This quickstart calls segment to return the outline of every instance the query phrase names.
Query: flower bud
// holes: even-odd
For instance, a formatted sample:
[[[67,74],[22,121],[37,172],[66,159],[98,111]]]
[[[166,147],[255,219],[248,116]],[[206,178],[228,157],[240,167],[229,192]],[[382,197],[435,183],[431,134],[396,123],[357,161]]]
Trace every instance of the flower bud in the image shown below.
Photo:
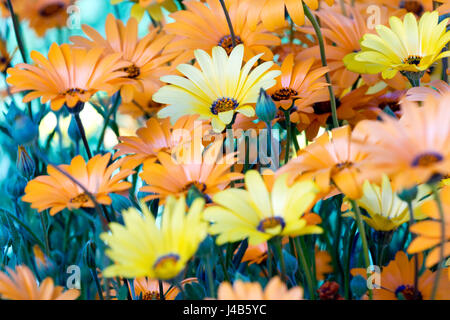
[[[68,134],[72,141],[80,141],[81,138],[79,130],[75,120],[74,117],[71,117],[71,118],[68,130]]]
[[[13,178],[8,180],[8,182],[6,186],[8,194],[14,199],[18,199],[19,198],[24,194],[24,190],[27,184],[27,182],[25,178],[19,175],[17,175]]]
[[[89,240],[86,244],[83,251],[83,258],[84,262],[90,269],[94,269],[96,268],[95,255],[96,251],[96,247],[95,243],[91,240]]]
[[[399,198],[404,201],[406,202],[410,202],[416,199],[418,191],[417,185],[413,187],[408,189],[404,189],[400,192],[398,194]]]
[[[26,145],[32,143],[38,134],[38,127],[28,116],[24,115],[18,115],[14,120],[14,122],[11,127],[11,134],[16,143],[20,145]]]
[[[266,124],[270,125],[271,121],[276,117],[277,109],[277,108],[271,97],[267,94],[265,90],[261,88],[260,91],[259,97],[256,106],[256,114],[260,120],[264,121]]]
[[[34,174],[36,165],[33,159],[28,153],[25,147],[19,144],[18,149],[16,164],[17,168],[22,176],[27,179],[30,179]]]

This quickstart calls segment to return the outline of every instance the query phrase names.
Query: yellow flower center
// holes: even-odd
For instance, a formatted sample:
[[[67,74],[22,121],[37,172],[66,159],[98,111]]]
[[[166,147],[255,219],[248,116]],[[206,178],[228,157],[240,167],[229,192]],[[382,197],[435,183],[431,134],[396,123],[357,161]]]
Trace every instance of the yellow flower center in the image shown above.
[[[166,269],[170,269],[174,267],[180,259],[179,255],[175,254],[168,254],[158,258],[156,262],[154,263],[153,268],[157,274],[159,270]]]
[[[423,297],[420,291],[416,290],[414,286],[410,285],[401,285],[396,289],[395,294],[398,298],[400,294],[403,296],[403,299],[410,300],[423,300]]]
[[[70,200],[71,203],[84,203],[88,202],[90,198],[84,193],[81,194],[75,197]]]
[[[193,186],[195,186],[200,192],[204,192],[207,188],[207,185],[204,183],[202,183],[195,181],[187,184],[184,188],[185,191],[187,191]]]
[[[59,3],[54,3],[46,6],[42,8],[39,10],[39,14],[43,17],[49,17],[54,15],[62,11],[63,11],[64,7],[65,7],[64,3],[58,2]]]
[[[86,93],[86,90],[85,90],[78,88],[73,88],[68,90],[64,93],[67,94],[68,94],[72,96],[75,96],[77,93],[82,94]]]
[[[223,37],[222,37],[218,44],[218,46],[220,46],[224,48],[228,55],[231,53],[234,48],[232,43],[232,39],[231,35],[227,35]],[[243,42],[239,36],[236,36],[236,46],[243,43]]]
[[[232,98],[222,97],[213,102],[213,103],[211,107],[211,111],[215,116],[219,113],[231,110],[233,110],[237,108],[239,104],[236,100]]]
[[[160,299],[160,295],[159,292],[155,291],[146,291],[142,296],[142,300],[158,300]]]
[[[299,93],[297,91],[293,89],[288,87],[284,87],[284,88],[278,90],[274,93],[272,95],[272,99],[275,101],[287,100],[293,96],[295,96]]]
[[[407,11],[413,13],[417,15],[421,15],[424,10],[424,8],[422,4],[418,1],[414,0],[402,0],[400,4],[400,8],[404,8]]]
[[[331,171],[331,175],[337,174],[338,173],[344,169],[349,168],[351,168],[353,166],[353,162],[349,161],[345,161],[337,164],[333,167]]]
[[[407,64],[419,65],[421,61],[422,57],[418,56],[409,56],[408,58],[404,60],[404,63]]]
[[[269,217],[262,220],[261,220],[257,228],[257,230],[261,231],[262,232],[273,232],[275,228],[279,227],[280,229],[279,231],[283,230],[285,226],[285,222],[283,218],[279,217]]]
[[[443,156],[441,154],[433,152],[428,152],[430,153],[425,153],[418,156],[413,160],[412,165],[412,166],[417,167],[417,166],[422,167],[427,167],[443,160]]]
[[[140,68],[138,67],[134,64],[130,65],[130,66],[123,69],[121,70],[128,73],[128,78],[133,79],[137,78],[140,74]]]

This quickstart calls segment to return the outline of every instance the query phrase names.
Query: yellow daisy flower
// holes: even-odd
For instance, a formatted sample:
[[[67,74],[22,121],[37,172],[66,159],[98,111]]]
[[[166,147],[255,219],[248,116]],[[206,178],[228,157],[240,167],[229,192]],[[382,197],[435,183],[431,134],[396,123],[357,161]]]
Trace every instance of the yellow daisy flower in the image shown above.
[[[318,226],[309,224],[304,214],[314,203],[319,190],[313,181],[306,181],[298,182],[289,187],[287,183],[288,174],[284,174],[276,179],[270,192],[259,172],[250,169],[245,175],[245,182],[246,190],[233,188],[222,191],[213,197],[213,202],[219,205],[209,207],[204,211],[205,218],[213,222],[209,232],[214,235],[219,235],[216,241],[218,245],[228,242],[233,242],[249,238],[249,245],[256,245],[266,241],[275,236],[297,236],[306,234],[321,233],[322,229]]]
[[[123,213],[124,224],[110,223],[110,233],[102,233],[101,238],[110,248],[105,252],[115,263],[104,270],[104,275],[108,277],[121,276],[127,278],[131,278],[147,276],[153,279],[170,280],[177,276],[184,268],[187,262],[196,252],[199,244],[205,237],[207,233],[207,223],[202,220],[202,212],[205,200],[198,198],[193,202],[187,214],[185,214],[186,203],[185,198],[181,197],[177,200],[173,197],[169,197],[166,202],[160,227],[145,205],[142,206],[143,214],[134,208],[129,209]]]
[[[378,231],[389,231],[397,229],[401,225],[410,219],[407,202],[400,199],[397,193],[393,192],[392,186],[388,176],[384,175],[382,179],[381,187],[366,180],[363,186],[363,196],[355,202],[366,210],[369,216],[363,215],[362,218],[369,226]],[[419,208],[423,201],[422,199],[431,191],[424,185],[419,185],[416,199],[412,201],[415,219],[423,219],[426,217],[420,212]],[[354,217],[353,210],[343,215],[347,217]],[[347,197],[344,202],[351,207],[351,203]]]
[[[181,64],[177,68],[186,78],[174,75],[165,76],[161,77],[161,81],[171,84],[163,87],[153,96],[153,101],[170,105],[157,113],[160,118],[171,117],[172,122],[187,114],[199,114],[201,119],[210,119],[215,132],[221,132],[228,124],[232,123],[234,115],[238,112],[248,117],[254,116],[255,112],[254,107],[249,104],[256,103],[261,88],[268,89],[276,84],[275,78],[282,73],[278,70],[268,70],[275,64],[271,62],[264,62],[251,71],[252,67],[262,54],[257,55],[252,58],[241,68],[244,54],[244,45],[237,45],[229,56],[223,47],[213,47],[211,56],[203,50],[196,50],[194,54],[201,70],[187,64]]]
[[[373,67],[360,70],[359,73],[377,73],[382,72],[383,78],[389,79],[394,77],[399,70],[408,77],[413,75],[407,73],[418,73],[417,79],[420,79],[425,71],[435,62],[440,59],[450,56],[450,51],[446,51],[442,52],[442,50],[450,40],[450,31],[446,32],[446,28],[449,18],[445,19],[440,23],[438,23],[439,15],[437,11],[425,12],[418,23],[413,13],[406,14],[403,21],[399,18],[394,16],[389,19],[390,28],[383,25],[376,26],[377,35],[373,34],[365,34],[362,39],[361,44],[362,51],[354,56],[355,64],[350,61],[346,61],[350,70],[358,69],[358,61],[360,66],[364,66],[365,62]]]

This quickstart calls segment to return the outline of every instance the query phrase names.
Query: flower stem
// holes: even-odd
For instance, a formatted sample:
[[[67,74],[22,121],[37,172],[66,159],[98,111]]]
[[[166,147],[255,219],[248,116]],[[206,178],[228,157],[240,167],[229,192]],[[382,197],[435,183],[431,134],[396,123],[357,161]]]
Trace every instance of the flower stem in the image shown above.
[[[44,212],[40,212],[39,214],[42,227],[44,239],[45,249],[47,257],[50,257],[49,241],[47,231],[47,227],[44,220],[43,213]]]
[[[414,294],[416,297],[419,292],[418,283],[418,274],[419,270],[418,261],[418,253],[414,254]],[[414,212],[412,204],[412,200],[408,200],[407,202],[410,219],[409,220],[409,231],[414,222]],[[412,239],[414,239],[414,235],[412,233]]]
[[[100,300],[104,300],[103,293],[101,286],[99,281],[97,272],[95,268],[90,268],[91,275],[95,283],[95,284],[99,297]]]
[[[117,109],[120,104],[120,95],[118,92],[115,97],[114,102],[110,109],[108,111],[107,115],[105,116],[104,123],[100,136],[98,141],[96,149],[98,153],[103,143],[104,137],[112,114],[116,113]]]
[[[285,156],[285,164],[289,161],[291,141],[291,130],[290,115],[290,111],[288,110],[283,110],[285,118],[286,123],[287,137],[286,147]]]
[[[27,57],[25,53],[26,52],[20,27],[20,24],[15,13],[12,5],[11,0],[6,0],[6,3],[10,12],[16,39],[22,58],[25,63],[28,63]]]
[[[215,293],[214,280],[213,273],[212,269],[210,256],[208,255],[206,259],[206,270],[207,274],[208,284],[209,293],[211,298],[215,298]]]
[[[357,224],[363,248],[366,270],[369,270],[370,262],[368,246],[365,230],[361,216],[360,208],[359,207],[355,200],[351,199],[351,204],[355,214],[355,217]],[[372,289],[369,288],[369,299],[372,300]]]
[[[237,43],[236,41],[236,37],[228,11],[225,4],[223,0],[219,0],[223,9],[230,32],[232,43],[233,48],[235,47]]]
[[[161,280],[158,280],[159,288],[160,296],[160,300],[165,300],[164,292],[163,288],[163,284]]]
[[[327,67],[327,64],[323,36],[319,25],[316,18],[314,16],[307,5],[303,1],[303,6],[306,17],[309,19],[315,31],[318,41],[320,50],[320,54],[323,67]],[[325,75],[326,80],[329,85],[328,87],[330,99],[331,109],[333,124],[333,128],[339,127],[339,124],[337,116],[337,109],[335,96],[333,90],[332,85],[328,71]]]
[[[434,300],[436,296],[438,288],[440,277],[442,270],[442,265],[444,258],[444,251],[446,238],[445,231],[445,216],[443,207],[442,202],[440,198],[439,192],[436,185],[432,185],[433,194],[435,199],[436,204],[437,204],[441,222],[441,242],[439,254],[440,254],[439,262],[437,266],[437,269],[435,273],[435,277],[432,289],[431,300]]]
[[[78,112],[73,114],[75,120],[81,137],[88,156],[88,160],[92,158],[92,154],[88,143],[83,125]]]
[[[285,262],[282,250],[282,238],[280,237],[278,237],[273,239],[273,243],[278,255],[279,255],[281,270],[281,274],[280,274],[282,281],[286,281],[287,280],[286,275],[286,269]]]
[[[311,270],[309,268],[306,258],[302,249],[301,248],[300,241],[299,237],[295,237],[294,240],[295,248],[297,252],[297,256],[299,264],[300,266],[301,264],[305,272],[307,284],[308,284],[308,288],[310,297],[310,299],[315,300],[314,288],[313,279],[311,274]]]

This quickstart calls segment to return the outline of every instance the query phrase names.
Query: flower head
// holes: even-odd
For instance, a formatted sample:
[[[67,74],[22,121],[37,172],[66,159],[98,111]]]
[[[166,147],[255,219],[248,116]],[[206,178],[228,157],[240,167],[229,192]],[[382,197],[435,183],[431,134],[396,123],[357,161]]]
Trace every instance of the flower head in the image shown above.
[[[230,168],[237,160],[234,154],[228,154],[221,159],[222,145],[221,141],[215,142],[201,154],[201,150],[197,149],[195,141],[188,143],[185,148],[183,143],[178,153],[182,153],[181,158],[173,157],[165,152],[159,152],[157,156],[159,163],[153,163],[147,162],[144,166],[140,176],[147,184],[140,189],[140,191],[152,193],[144,198],[145,201],[158,198],[163,202],[168,195],[187,195],[189,189],[193,186],[205,195],[211,197],[218,192],[226,188],[231,182],[242,178],[242,174],[238,172],[231,172]],[[190,156],[194,153],[193,157]]]
[[[414,253],[421,252],[425,250],[432,249],[426,259],[426,266],[431,267],[438,263],[440,258],[441,230],[442,221],[440,221],[440,216],[438,207],[434,199],[428,199],[420,208],[427,218],[431,218],[432,219],[418,222],[411,227],[411,232],[415,233],[416,236],[408,247],[408,253]],[[445,233],[446,241],[444,245],[444,257],[450,256],[450,186],[444,186],[440,192],[440,200],[441,198],[445,219]]]
[[[394,16],[389,19],[390,28],[382,25],[375,26],[378,34],[365,34],[361,42],[362,51],[353,58],[357,61],[365,63],[374,63],[380,65],[366,71],[369,73],[377,73],[382,72],[383,78],[392,78],[399,71],[413,73],[423,73],[435,62],[440,59],[450,56],[450,51],[446,51],[442,52],[442,50],[450,40],[450,31],[446,31],[446,27],[448,23],[449,19],[445,19],[438,24],[439,15],[437,11],[423,13],[418,24],[415,16],[411,13],[406,14],[403,21],[397,17]]]
[[[374,229],[378,231],[389,231],[397,229],[401,225],[410,219],[408,207],[407,203],[399,198],[397,194],[393,192],[391,184],[388,177],[384,174],[381,186],[366,180],[363,186],[363,196],[355,201],[359,206],[367,211],[368,216],[364,215],[361,218]],[[425,185],[420,185],[416,199],[412,201],[415,219],[423,219],[424,217],[419,210],[422,198],[429,193]],[[350,212],[344,215],[354,217],[354,212]],[[346,203],[351,205],[347,198]]]
[[[119,276],[130,278],[147,276],[154,279],[169,280],[177,276],[184,268],[187,262],[195,253],[201,241],[206,237],[207,225],[202,219],[203,200],[198,198],[193,202],[187,214],[185,198],[181,197],[177,200],[173,197],[169,197],[166,202],[160,227],[159,228],[151,212],[143,205],[141,214],[135,207],[123,212],[124,224],[110,223],[111,233],[102,233],[101,238],[110,247],[105,253],[115,262],[104,270],[104,276],[109,277]]]
[[[0,272],[0,294],[2,298],[12,300],[74,300],[78,297],[80,293],[78,290],[72,289],[65,291],[62,286],[55,286],[53,279],[49,277],[45,279],[39,284],[29,268],[24,265],[18,265],[14,271],[6,267],[7,272]]]
[[[66,208],[70,210],[82,207],[88,207],[93,208],[94,204],[91,199],[82,188],[66,176],[57,170],[51,164],[47,168],[48,175],[39,176],[29,182],[25,189],[25,194],[22,198],[22,201],[31,203],[31,207],[36,209],[40,212],[50,208],[50,214],[53,215]],[[108,166],[112,154],[108,153],[104,155],[96,155],[86,163],[80,155],[73,158],[70,165],[60,165],[59,167],[69,174],[87,189],[95,198],[98,203],[108,205],[112,202],[109,194],[126,190],[131,187],[131,183],[122,180],[134,172],[129,169],[122,169],[119,173],[113,174],[122,165],[120,160]]]
[[[278,70],[268,70],[273,66],[273,62],[264,62],[251,71],[252,67],[262,54],[252,57],[242,68],[244,45],[239,45],[228,55],[223,47],[214,47],[212,51],[212,57],[202,50],[195,50],[195,56],[201,70],[187,64],[181,64],[177,68],[186,78],[179,76],[165,76],[160,79],[170,84],[163,87],[152,97],[154,101],[170,105],[158,113],[159,117],[171,117],[172,121],[177,120],[180,116],[188,114],[199,114],[201,119],[211,119],[211,123],[215,132],[221,132],[227,125],[231,123],[236,112],[252,117],[255,113],[254,107],[249,104],[257,102],[260,88],[267,89],[276,84],[275,78],[282,72]]]
[[[187,9],[173,13],[171,16],[176,22],[168,24],[164,27],[167,33],[172,34],[178,37],[164,49],[168,52],[179,52],[181,48],[184,54],[176,60],[178,61],[185,62],[194,58],[194,49],[201,49],[209,53],[216,46],[221,46],[229,55],[234,47],[225,15],[219,1],[215,0],[207,0],[206,3],[191,1],[185,4]],[[243,61],[247,61],[257,54],[264,53],[261,57],[263,60],[270,61],[273,59],[273,54],[269,47],[281,44],[280,38],[270,33],[260,24],[253,30],[250,30],[248,16],[254,9],[247,1],[239,0],[230,0],[226,2],[235,35],[236,45],[243,44],[245,48]]]
[[[367,120],[361,122],[355,127],[354,142],[368,155],[361,166],[362,178],[373,181],[381,179],[382,174],[386,174],[392,179],[394,190],[400,190],[404,188],[409,188],[417,184],[426,183],[431,178],[437,175],[445,176],[450,174],[450,129],[448,125],[450,121],[450,110],[448,106],[450,99],[450,94],[437,99],[429,95],[421,108],[414,102],[403,102],[401,106],[403,117],[399,120],[386,114],[379,114],[383,121]]]
[[[104,91],[111,95],[117,90],[113,84],[119,77],[127,74],[117,70],[127,65],[119,61],[121,54],[113,54],[102,57],[103,49],[95,48],[89,50],[73,48],[66,44],[59,46],[54,42],[50,48],[47,60],[43,55],[36,51],[31,51],[31,57],[38,65],[19,64],[7,71],[9,75],[7,82],[12,85],[12,92],[32,91],[25,95],[23,101],[28,102],[40,97],[42,104],[51,101],[52,110],[57,111],[65,104],[70,108],[75,107],[78,102],[87,102],[97,91]]]
[[[405,252],[399,251],[395,254],[395,259],[391,261],[388,265],[382,268],[380,281],[381,283],[381,288],[372,291],[374,300],[429,300],[431,296],[433,284],[437,273],[427,269],[419,275],[418,282],[418,288],[414,288],[415,278],[415,258],[409,259]],[[445,273],[441,273],[439,280],[440,284],[435,298],[438,300],[448,300],[450,297],[450,281]],[[366,279],[367,273],[366,269],[355,268],[351,270],[352,276],[359,275]],[[423,262],[423,258],[420,254],[418,263],[420,271]]]
[[[313,179],[317,184],[321,191],[326,194],[332,194],[340,191],[353,199],[359,198],[362,194],[361,189],[362,182],[359,178],[359,173],[358,165],[367,155],[355,144],[351,140],[352,134],[349,126],[346,126],[334,129],[330,133],[326,132],[305,148],[298,157],[293,159],[286,165],[279,170],[279,174],[289,172],[291,181],[298,179],[299,181]]]
[[[130,18],[125,26],[121,20],[109,14],[107,18],[105,27],[106,35],[106,39],[101,36],[95,29],[86,25],[82,26],[84,32],[90,39],[79,36],[74,36],[69,39],[78,47],[91,48],[103,48],[106,54],[113,53],[120,54],[122,62],[124,66],[120,71],[126,72],[120,82],[120,91],[123,102],[127,103],[132,102],[135,92],[155,92],[163,84],[159,81],[159,77],[168,73],[172,69],[165,64],[174,58],[177,54],[162,54],[162,50],[174,37],[163,34],[158,34],[158,29],[152,29],[143,39],[138,39],[138,23],[136,19]]]
[[[233,285],[228,282],[224,282],[219,286],[218,293],[218,299],[221,300],[301,300],[303,297],[303,289],[297,286],[290,289],[281,281],[279,277],[273,277],[263,290],[261,286],[258,282],[243,282],[239,280],[235,281]]]
[[[205,211],[205,218],[213,222],[209,232],[218,236],[216,242],[220,245],[227,242],[233,242],[249,238],[249,245],[257,245],[276,236],[296,236],[308,234],[321,233],[322,229],[315,225],[309,225],[304,216],[306,211],[313,206],[318,190],[312,181],[299,182],[289,187],[287,183],[287,175],[278,177],[270,191],[260,174],[254,170],[249,170],[245,175],[245,184],[246,190],[231,188],[216,194],[212,199],[216,206],[210,206]]]

